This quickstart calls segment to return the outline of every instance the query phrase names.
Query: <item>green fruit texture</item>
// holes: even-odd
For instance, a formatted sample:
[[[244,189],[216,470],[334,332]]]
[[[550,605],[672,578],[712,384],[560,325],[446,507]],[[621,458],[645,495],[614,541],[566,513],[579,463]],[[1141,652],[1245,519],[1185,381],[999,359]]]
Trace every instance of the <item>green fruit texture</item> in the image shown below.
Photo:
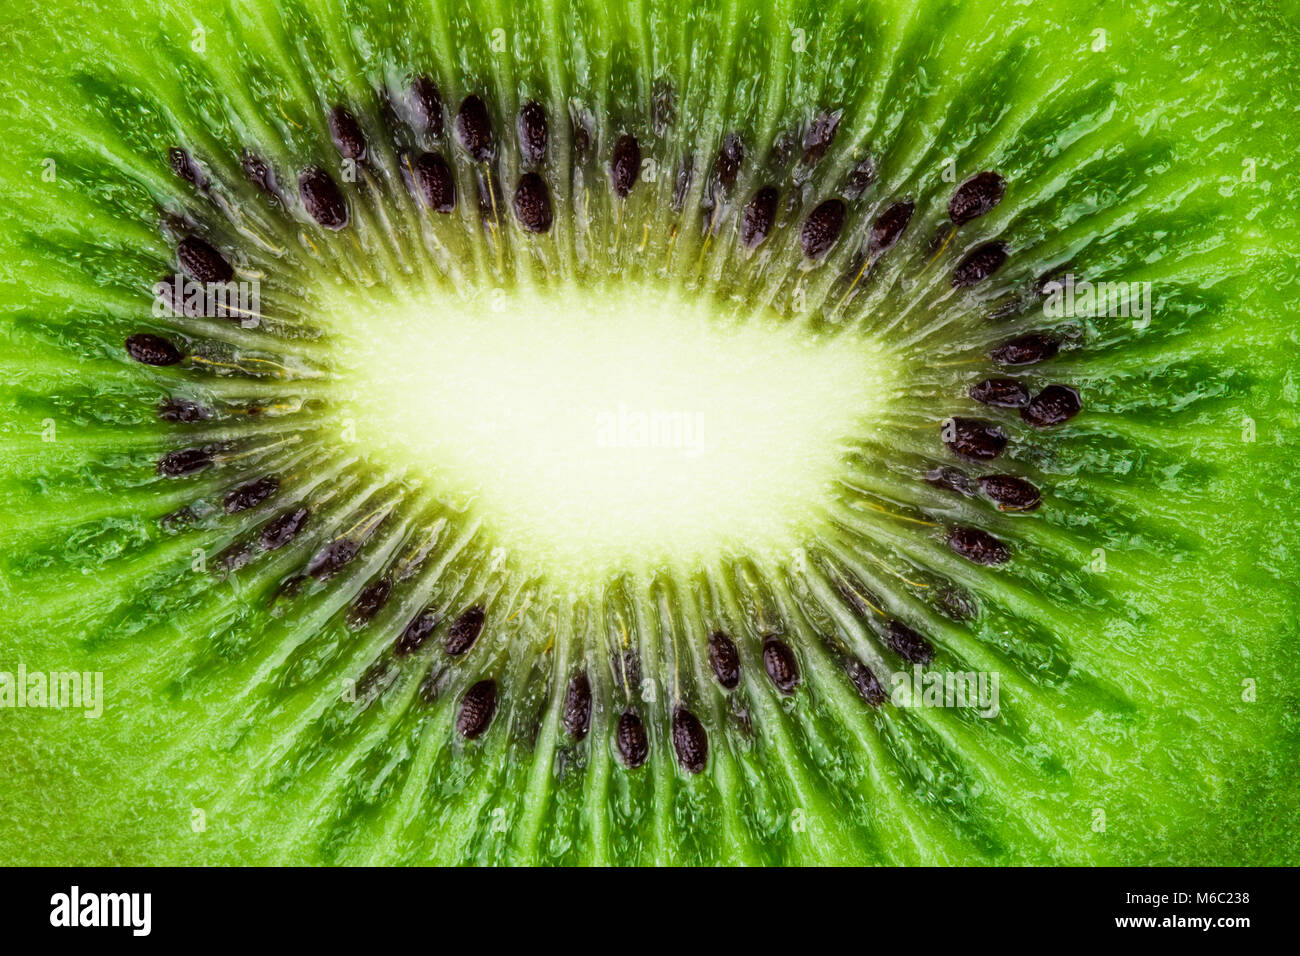
[[[1300,843],[1300,691],[1297,293],[1297,23],[1281,4],[1005,2],[427,2],[360,0],[11,0],[0,13],[0,196],[0,838],[10,864],[1295,864]]]

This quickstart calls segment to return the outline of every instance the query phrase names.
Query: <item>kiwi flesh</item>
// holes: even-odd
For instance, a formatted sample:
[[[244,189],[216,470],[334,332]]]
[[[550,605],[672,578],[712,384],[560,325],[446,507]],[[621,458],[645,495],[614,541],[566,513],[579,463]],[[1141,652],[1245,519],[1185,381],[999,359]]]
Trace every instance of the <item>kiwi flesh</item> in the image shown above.
[[[182,13],[169,3],[9,3],[0,24],[18,54],[0,79],[0,183],[11,218],[0,240],[0,621],[1,833],[14,863],[1294,863],[1297,832],[1297,498],[1288,445],[1298,432],[1292,267],[1294,207],[1294,24],[1267,5],[1231,15],[1164,5],[1044,3],[1013,19],[1003,3],[513,4],[508,6],[259,0]],[[18,671],[103,675],[103,715],[15,701]],[[997,678],[996,708],[948,706],[924,692],[956,674]],[[1151,292],[1129,308],[1052,310],[1066,283]],[[208,302],[214,286],[256,293]]]

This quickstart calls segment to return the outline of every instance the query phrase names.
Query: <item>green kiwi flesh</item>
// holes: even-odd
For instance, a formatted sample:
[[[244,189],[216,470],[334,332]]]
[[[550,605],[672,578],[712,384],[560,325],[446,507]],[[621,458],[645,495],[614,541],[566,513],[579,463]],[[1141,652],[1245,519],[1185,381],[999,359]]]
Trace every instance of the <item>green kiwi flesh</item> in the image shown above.
[[[1001,3],[499,4],[253,0],[179,12],[170,3],[9,3],[0,19],[13,53],[0,84],[0,187],[9,216],[0,244],[0,717],[0,834],[14,863],[1294,863],[1297,843],[1297,497],[1290,450],[1296,437],[1294,23],[1265,4],[1229,17],[1199,5],[1042,3],[1021,17]],[[58,705],[47,674],[102,679],[102,714]],[[1129,298],[1083,303],[1100,286]],[[206,301],[217,286],[253,294]],[[956,685],[986,694],[962,706]]]

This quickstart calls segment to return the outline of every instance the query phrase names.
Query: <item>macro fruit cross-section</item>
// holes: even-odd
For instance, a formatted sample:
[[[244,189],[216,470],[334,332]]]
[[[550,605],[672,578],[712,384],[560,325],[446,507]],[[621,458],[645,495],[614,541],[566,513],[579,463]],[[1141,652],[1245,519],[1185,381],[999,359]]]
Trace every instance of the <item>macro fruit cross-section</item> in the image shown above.
[[[1139,3],[853,2],[417,3],[400,0],[227,0],[216,4],[57,0],[3,11],[0,268],[0,837],[19,863],[969,864],[1294,862],[1297,828],[1297,392],[1295,263],[1296,25],[1278,10]]]

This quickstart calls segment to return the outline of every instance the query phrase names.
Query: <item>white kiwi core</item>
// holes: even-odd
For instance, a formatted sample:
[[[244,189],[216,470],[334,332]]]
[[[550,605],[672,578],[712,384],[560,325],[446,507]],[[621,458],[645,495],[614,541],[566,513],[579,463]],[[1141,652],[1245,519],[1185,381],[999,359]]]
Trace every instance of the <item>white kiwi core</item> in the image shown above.
[[[342,327],[340,381],[347,435],[376,464],[424,480],[442,501],[480,516],[512,558],[527,566],[590,580],[671,563],[708,564],[727,553],[778,554],[797,548],[833,495],[846,449],[869,433],[890,387],[892,358],[856,333],[815,336],[804,322],[767,311],[736,314],[729,304],[657,283],[616,281],[605,285],[485,292],[465,299],[439,291],[380,300],[371,295],[334,302]]]

